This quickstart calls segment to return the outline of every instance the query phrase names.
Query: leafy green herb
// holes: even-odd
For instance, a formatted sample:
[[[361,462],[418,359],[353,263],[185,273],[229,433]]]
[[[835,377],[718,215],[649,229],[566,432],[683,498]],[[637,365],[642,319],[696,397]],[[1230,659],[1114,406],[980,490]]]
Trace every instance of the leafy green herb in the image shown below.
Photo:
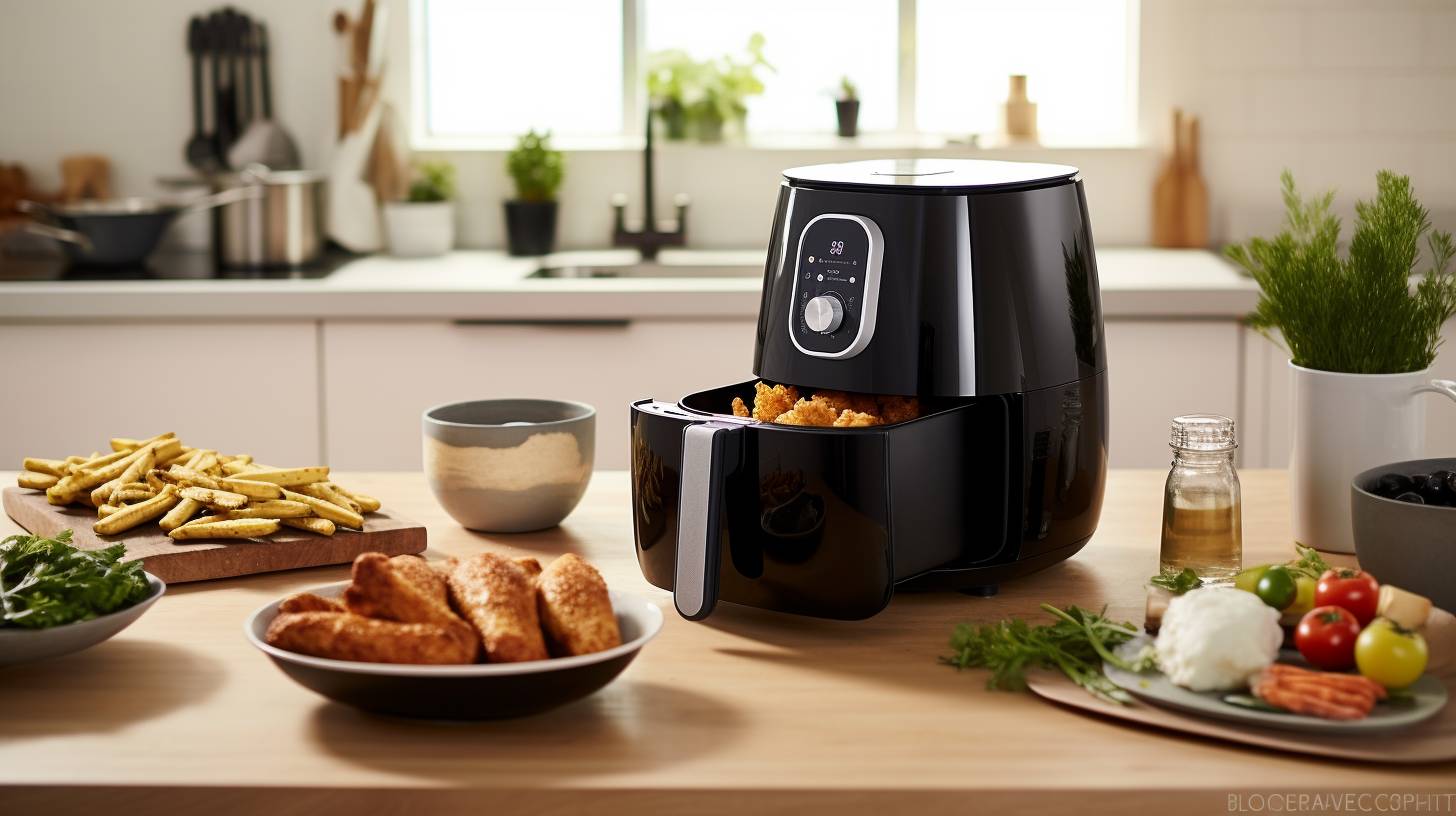
[[[1296,543],[1296,548],[1299,558],[1285,566],[1291,571],[1312,578],[1317,579],[1331,567],[1314,548]]]
[[[1123,660],[1113,650],[1138,635],[1139,629],[1131,623],[1108,620],[1104,615],[1072,606],[1065,610],[1043,603],[1040,608],[1057,619],[1050,625],[1032,626],[1020,619],[1010,619],[987,625],[959,624],[949,642],[954,654],[940,658],[943,663],[960,669],[985,668],[992,671],[987,688],[1005,690],[1024,690],[1026,670],[1034,668],[1057,669],[1096,697],[1110,702],[1129,703],[1132,697],[1107,679],[1101,667],[1104,661],[1128,671],[1143,671],[1153,666],[1153,656],[1146,651],[1132,660]]]
[[[1180,573],[1164,573],[1150,579],[1149,583],[1167,590],[1176,595],[1180,595],[1199,587],[1205,583],[1191,567],[1183,569]]]
[[[44,628],[90,619],[130,606],[147,598],[151,590],[139,561],[121,562],[126,546],[118,544],[100,550],[88,551],[71,546],[72,532],[67,530],[50,539],[26,535],[11,536],[0,542],[0,627]]]
[[[1409,177],[1385,171],[1378,172],[1376,199],[1357,203],[1355,228],[1345,258],[1340,257],[1340,220],[1331,213],[1333,191],[1305,201],[1297,191],[1288,170],[1280,176],[1287,217],[1285,228],[1272,239],[1259,238],[1226,249],[1227,256],[1251,275],[1262,291],[1250,324],[1268,335],[1278,332],[1296,365],[1317,370],[1351,373],[1396,373],[1423,370],[1434,361],[1444,322],[1456,313],[1456,274],[1449,268],[1456,246],[1449,232],[1432,231],[1428,213],[1414,197]],[[1423,237],[1430,266],[1413,289],[1409,282],[1420,256]]]

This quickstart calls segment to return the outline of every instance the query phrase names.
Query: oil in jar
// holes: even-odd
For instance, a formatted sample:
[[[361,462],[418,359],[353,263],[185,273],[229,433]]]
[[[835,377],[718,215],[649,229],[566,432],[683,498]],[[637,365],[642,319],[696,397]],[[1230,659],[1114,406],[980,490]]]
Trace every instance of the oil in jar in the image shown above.
[[[1233,419],[1208,413],[1176,417],[1173,422],[1170,444],[1173,450],[1173,461],[1165,487],[1159,569],[1164,574],[1175,574],[1190,568],[1206,583],[1229,583],[1242,568],[1242,541],[1240,484],[1233,463],[1236,445]]]

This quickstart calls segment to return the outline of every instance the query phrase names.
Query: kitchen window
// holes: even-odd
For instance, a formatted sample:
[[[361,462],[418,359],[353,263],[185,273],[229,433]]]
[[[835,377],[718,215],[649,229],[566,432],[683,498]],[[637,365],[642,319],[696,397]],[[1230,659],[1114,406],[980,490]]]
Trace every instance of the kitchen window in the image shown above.
[[[764,94],[748,98],[749,145],[829,135],[834,129],[833,95],[843,75],[857,84],[861,101],[860,128],[871,139],[964,139],[974,133],[996,139],[1010,74],[1027,74],[1044,144],[1131,144],[1136,130],[1138,0],[737,0],[535,0],[525,3],[466,0],[413,0],[416,56],[414,136],[418,147],[502,147],[528,128],[550,129],[564,147],[616,146],[641,134],[646,103],[643,76],[650,53],[680,48],[695,59],[742,53],[754,32],[765,36]]]

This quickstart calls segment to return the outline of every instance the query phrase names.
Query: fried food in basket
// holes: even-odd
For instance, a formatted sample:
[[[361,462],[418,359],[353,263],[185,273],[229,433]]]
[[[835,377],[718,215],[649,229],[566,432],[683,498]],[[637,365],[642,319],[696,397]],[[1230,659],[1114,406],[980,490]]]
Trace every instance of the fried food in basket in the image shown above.
[[[483,644],[488,662],[517,662],[544,659],[548,656],[538,614],[534,582],[526,569],[509,558],[490,552],[484,552],[457,562],[446,577],[453,604],[475,629]]]
[[[64,459],[25,458],[17,483],[24,488],[44,491],[50,504],[62,506],[79,503],[96,509],[95,531],[102,535],[119,535],[153,520],[175,541],[253,538],[268,535],[284,525],[331,537],[338,526],[362,530],[363,514],[380,510],[380,501],[329,482],[329,468],[322,466],[277,468],[257,463],[250,454],[231,455],[183,445],[173,432],[146,439],[111,438],[112,453],[68,457]]]
[[[539,616],[553,655],[564,656],[588,654],[612,648],[621,644],[620,632],[605,581],[594,567],[575,554],[566,554],[559,557],[542,572],[537,581]]]
[[[816,427],[866,427],[903,422],[918,418],[922,414],[918,398],[892,395],[870,395],[827,389],[813,391],[808,398],[801,398],[799,388],[780,384],[771,386],[761,381],[755,384],[755,399],[751,410],[740,397],[734,397],[730,407],[733,415],[777,424]]]

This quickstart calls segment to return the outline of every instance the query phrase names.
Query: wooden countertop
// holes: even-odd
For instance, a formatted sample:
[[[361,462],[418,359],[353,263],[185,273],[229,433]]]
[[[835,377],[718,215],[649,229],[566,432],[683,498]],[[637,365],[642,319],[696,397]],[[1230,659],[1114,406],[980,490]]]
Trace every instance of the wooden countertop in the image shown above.
[[[387,506],[430,527],[431,557],[493,549],[548,557],[571,549],[599,564],[612,587],[652,598],[669,618],[662,633],[619,680],[589,699],[535,718],[490,723],[448,724],[379,718],[331,703],[292,683],[243,639],[242,625],[249,612],[291,590],[346,578],[345,566],[171,587],[162,602],[121,635],[91,650],[49,662],[0,670],[0,804],[17,813],[187,811],[321,813],[327,810],[507,813],[586,812],[799,813],[810,807],[846,813],[900,811],[1026,813],[1228,812],[1230,795],[1279,792],[1450,792],[1454,766],[1388,767],[1309,759],[1143,730],[1061,709],[1027,694],[986,691],[983,672],[958,673],[937,663],[954,622],[1038,615],[1039,602],[1080,603],[1140,622],[1144,579],[1155,570],[1163,472],[1113,472],[1098,535],[1076,558],[1008,586],[990,600],[956,595],[901,595],[877,618],[857,623],[811,620],[722,605],[705,624],[678,619],[668,594],[645,583],[634,561],[626,474],[598,473],[580,509],[559,529],[539,534],[488,536],[466,532],[438,510],[419,474],[341,474],[340,481],[384,498]],[[1246,470],[1243,480],[1246,561],[1270,561],[1290,557],[1285,473]],[[19,530],[0,517],[0,536]]]

